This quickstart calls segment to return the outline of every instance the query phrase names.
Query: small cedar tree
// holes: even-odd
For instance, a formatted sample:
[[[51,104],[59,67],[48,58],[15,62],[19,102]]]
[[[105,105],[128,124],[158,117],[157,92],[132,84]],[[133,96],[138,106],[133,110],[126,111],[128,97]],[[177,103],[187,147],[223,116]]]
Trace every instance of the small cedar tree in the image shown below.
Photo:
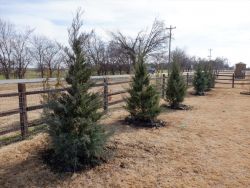
[[[195,94],[198,95],[204,95],[205,89],[206,91],[207,83],[207,79],[205,73],[202,68],[201,65],[198,65],[196,68],[193,81],[193,85],[195,90]]]
[[[82,34],[80,34],[80,30],[82,23],[80,20],[80,12],[77,12],[76,16],[73,20],[71,28],[69,30],[70,43],[71,51],[69,48],[67,51],[69,57],[68,59],[70,66],[68,74],[66,78],[67,83],[70,87],[67,91],[49,101],[47,114],[45,116],[47,123],[49,126],[49,134],[51,138],[51,147],[53,150],[50,163],[56,163],[58,168],[63,171],[75,171],[97,164],[102,161],[102,158],[105,152],[105,145],[109,135],[98,122],[102,115],[102,114],[99,110],[102,104],[99,94],[88,91],[93,84],[90,80],[91,70],[91,66],[86,61],[83,46],[84,39]]]
[[[150,84],[150,76],[148,72],[147,71],[145,63],[143,58],[138,58],[138,60],[136,64],[135,65],[135,74],[133,78],[132,79],[132,83],[130,89],[128,90],[129,96],[126,100],[126,108],[130,114],[131,117],[135,119],[143,122],[144,121],[154,121],[159,114],[160,112],[160,108],[159,104],[160,98],[159,94],[154,86]]]
[[[178,108],[180,103],[183,102],[184,98],[186,94],[187,87],[183,78],[181,74],[180,73],[180,68],[177,62],[173,62],[172,67],[172,69],[167,83],[166,92],[166,98],[167,100],[170,104],[171,108]]]
[[[212,87],[213,89],[215,85],[215,76],[212,71],[211,69],[205,69],[204,73],[207,80],[207,83],[205,91],[210,91]]]

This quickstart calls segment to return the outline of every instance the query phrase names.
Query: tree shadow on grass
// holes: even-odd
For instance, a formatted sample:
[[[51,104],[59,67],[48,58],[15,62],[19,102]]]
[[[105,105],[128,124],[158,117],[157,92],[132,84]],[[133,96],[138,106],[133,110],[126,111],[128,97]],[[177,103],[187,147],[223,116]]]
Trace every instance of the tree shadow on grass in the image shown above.
[[[21,187],[56,187],[60,181],[61,183],[69,178],[70,178],[70,174],[65,174],[67,173],[61,174],[56,174],[50,171],[50,169],[45,165],[44,165],[42,161],[38,155],[34,155],[27,158],[17,163],[14,162],[10,164],[2,164],[1,166],[0,177],[0,183],[1,187],[16,187],[20,188]]]
[[[113,123],[105,124],[105,127],[107,127],[107,129],[112,131],[115,134],[128,133],[132,133],[136,131],[137,131],[138,127],[125,123],[124,119],[117,119],[113,121],[111,122]]]
[[[123,106],[118,106],[120,107],[117,107],[110,109],[108,114],[106,114],[104,119],[112,118],[114,114],[112,114],[118,112],[116,111],[122,110],[122,114],[121,111],[120,111],[121,115],[116,116],[113,120],[108,123],[104,123],[107,128],[107,129],[111,129],[115,134],[128,133],[132,133],[136,131],[138,131],[138,129],[144,129],[148,130],[157,129],[162,127],[169,126],[168,122],[164,122],[161,118],[159,118],[155,121],[159,122],[158,121],[162,124],[164,124],[164,126],[144,126],[143,123],[139,123],[141,125],[136,125],[137,123],[130,123],[127,121],[125,120],[129,117],[129,113],[127,113]],[[169,109],[162,107],[161,107],[162,112],[167,112],[165,113],[174,112],[174,110]]]
[[[129,133],[133,134],[133,133],[138,131],[139,130],[147,130],[160,129],[160,128],[169,126],[168,122],[163,122],[164,124],[164,126],[158,126],[160,127],[153,126],[149,126],[145,125],[144,127],[143,123],[139,123],[138,125],[135,123],[129,123],[124,119],[126,118],[121,118],[123,119],[117,119],[112,122],[112,123],[105,125],[106,126],[113,131],[115,135],[117,135],[125,133]],[[158,120],[161,121],[161,119]]]
[[[10,135],[1,136],[0,139],[0,148],[4,146],[18,142],[23,140],[21,134],[19,130],[18,132]],[[40,124],[40,125],[32,127],[29,127],[29,133],[28,131],[29,135],[24,139],[32,139],[33,137],[34,136],[38,134],[39,133],[45,132],[47,129],[46,125],[42,124]]]

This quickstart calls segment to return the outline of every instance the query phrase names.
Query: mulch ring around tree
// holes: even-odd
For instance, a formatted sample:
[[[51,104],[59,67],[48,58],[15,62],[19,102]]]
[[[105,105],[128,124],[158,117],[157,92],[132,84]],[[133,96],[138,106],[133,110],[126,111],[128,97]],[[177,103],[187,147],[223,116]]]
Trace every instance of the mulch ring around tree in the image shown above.
[[[176,107],[172,107],[171,105],[167,105],[165,104],[161,106],[163,107],[174,110],[191,110],[194,108],[192,106],[183,104],[180,104]]]
[[[244,92],[240,92],[240,94],[246,95],[250,95],[250,92],[246,91],[242,91]]]
[[[160,120],[144,120],[138,119],[134,117],[129,116],[125,118],[124,123],[127,124],[132,125],[138,127],[156,128],[158,128],[166,126],[168,124],[164,121]]]
[[[205,96],[207,94],[205,92],[201,93],[197,93],[193,91],[191,91],[187,93],[194,96]]]

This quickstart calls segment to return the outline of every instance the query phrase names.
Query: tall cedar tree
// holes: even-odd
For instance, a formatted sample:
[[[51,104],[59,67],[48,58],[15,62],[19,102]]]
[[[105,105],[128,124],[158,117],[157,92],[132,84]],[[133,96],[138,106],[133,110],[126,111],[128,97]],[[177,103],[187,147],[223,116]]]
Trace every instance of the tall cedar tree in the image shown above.
[[[172,67],[172,68],[169,79],[168,79],[166,91],[166,98],[167,100],[170,104],[171,108],[175,108],[174,109],[178,108],[180,103],[183,102],[184,98],[185,97],[187,88],[183,78],[181,74],[180,73],[180,69],[179,65],[175,62],[173,62]]]
[[[210,91],[212,87],[213,88],[214,88],[215,82],[215,76],[212,71],[211,69],[205,69],[205,76],[207,80],[207,83],[205,91]]]
[[[107,134],[103,127],[97,123],[100,118],[103,115],[97,110],[101,108],[101,102],[100,97],[97,93],[89,92],[90,87],[94,84],[90,81],[91,69],[85,60],[85,55],[83,50],[84,38],[83,39],[84,34],[80,34],[80,29],[82,25],[81,18],[81,13],[79,10],[73,20],[71,28],[69,30],[69,38],[71,50],[67,51],[69,56],[68,60],[71,66],[70,67],[66,80],[70,87],[66,92],[50,101],[49,104],[49,113],[45,116],[49,127],[49,134],[51,137],[53,151],[50,163],[57,163],[61,171],[75,171],[99,163],[104,153],[104,148],[109,134]]]
[[[144,122],[153,121],[154,121],[160,112],[160,108],[159,103],[160,98],[158,92],[157,92],[155,87],[153,87],[150,83],[150,77],[148,72],[147,71],[145,63],[143,58],[138,58],[138,60],[136,64],[135,65],[135,74],[132,80],[131,88],[128,91],[129,95],[131,96],[127,98],[126,110],[127,109],[133,119]]]
[[[205,73],[202,69],[201,65],[198,65],[195,71],[193,82],[193,85],[196,93],[194,94],[199,95],[204,95],[204,93],[207,87],[207,79]]]

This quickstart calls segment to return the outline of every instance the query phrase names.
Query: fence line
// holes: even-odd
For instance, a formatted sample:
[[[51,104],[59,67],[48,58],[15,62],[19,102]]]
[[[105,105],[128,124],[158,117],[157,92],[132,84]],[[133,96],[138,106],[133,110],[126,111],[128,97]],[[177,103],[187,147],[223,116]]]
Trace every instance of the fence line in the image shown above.
[[[2,82],[0,84],[17,83],[18,88],[18,92],[4,93],[0,94],[0,98],[14,97],[18,97],[19,104],[19,108],[9,110],[0,112],[0,117],[9,116],[15,114],[19,114],[19,118],[20,118],[19,122],[20,126],[16,127],[6,130],[0,130],[0,135],[2,135],[16,131],[20,130],[23,138],[25,138],[28,134],[28,127],[30,127],[28,120],[28,115],[27,117],[28,112],[44,108],[44,104],[33,105],[29,106],[27,104],[27,96],[31,95],[42,94],[61,92],[65,91],[69,88],[51,89],[47,89],[32,91],[26,91],[26,83],[37,83],[44,82],[44,79],[35,79],[33,80],[10,80]],[[102,80],[102,83],[98,83],[93,86],[96,87],[103,87],[103,92],[101,96],[103,97],[103,107],[104,112],[107,112],[110,106],[118,104],[124,101],[123,99],[109,102],[109,97],[123,94],[127,93],[127,90],[123,90],[111,92],[109,90],[109,86],[113,86],[122,84],[126,84],[131,82],[131,75],[119,75],[117,76],[101,76],[91,77],[91,80],[99,81]],[[166,76],[158,77],[160,78],[153,77],[152,80],[157,79],[164,79],[163,83],[165,83]],[[115,82],[109,82],[109,79],[113,79],[118,80]],[[48,81],[56,81],[56,79],[51,79]],[[126,81],[119,79],[125,79],[130,79]]]
[[[16,114],[19,114],[19,125],[20,126],[5,130],[0,130],[0,135],[6,134],[20,130],[22,137],[25,138],[28,134],[28,127],[34,126],[37,124],[32,124],[28,120],[28,112],[44,108],[44,104],[30,105],[30,106],[26,103],[30,100],[27,100],[27,96],[32,96],[32,95],[53,93],[66,91],[69,87],[57,89],[47,89],[32,91],[26,91],[26,84],[35,83],[43,83],[47,79],[29,79],[31,80],[24,79],[19,80],[1,80],[0,85],[5,84],[17,84],[18,92],[0,93],[0,98],[14,97],[18,97],[18,108],[5,111],[0,111],[0,117],[4,117]],[[110,76],[92,76],[90,80],[99,81],[94,87],[102,87],[103,91],[101,95],[103,98],[103,107],[104,113],[108,111],[110,106],[118,104],[125,101],[123,99],[110,102],[109,100],[110,97],[127,93],[127,90],[122,90],[111,92],[109,89],[110,86],[114,86],[123,84],[127,84],[131,82],[131,75],[114,75]],[[233,89],[237,85],[250,85],[250,83],[246,82],[242,83],[242,79],[235,79],[234,73],[224,72],[216,74],[216,84],[220,84],[231,85]],[[152,75],[151,80],[155,80],[162,98],[166,97],[165,96],[165,92],[167,81],[168,75],[162,74],[158,77]],[[186,81],[187,87],[192,83],[193,75],[194,74],[186,72],[183,76]],[[46,81],[52,82],[56,81],[55,77]],[[116,82],[109,82],[110,79],[114,79]],[[158,84],[157,80],[161,81]],[[222,80],[224,82],[218,82]],[[129,79],[125,81],[124,79]]]
[[[44,108],[44,104],[33,105],[29,106],[27,103],[27,96],[32,95],[41,94],[45,94],[65,91],[69,88],[51,89],[47,89],[32,91],[26,91],[26,83],[40,83],[45,81],[45,79],[35,79],[29,80],[25,79],[23,80],[12,80],[4,81],[0,82],[0,84],[11,84],[15,83],[18,87],[18,92],[4,93],[0,94],[0,98],[12,97],[17,96],[19,103],[19,108],[0,112],[0,117],[9,116],[15,114],[19,114],[19,122],[20,126],[5,130],[0,130],[0,135],[6,134],[20,130],[23,139],[28,135],[28,127],[35,126],[35,124],[31,125],[28,120],[28,112]],[[127,90],[123,90],[112,92],[109,91],[109,86],[131,83],[131,75],[119,75],[117,76],[99,76],[91,77],[92,80],[98,81],[102,81],[102,83],[98,83],[93,87],[103,87],[103,91],[102,95],[103,99],[103,107],[104,113],[108,111],[110,106],[118,104],[125,101],[123,99],[109,102],[109,97],[123,94],[127,93]],[[151,80],[160,80],[159,87],[161,91],[160,92],[163,99],[165,96],[166,79],[168,78],[164,73],[159,77],[151,77]],[[189,86],[193,76],[188,73],[184,77],[186,80],[186,84]],[[114,82],[109,82],[109,79],[114,79],[119,80]],[[130,80],[124,81],[118,81],[121,79],[126,78]],[[56,79],[51,79],[48,81],[56,81]]]
[[[4,93],[0,94],[0,98],[14,97],[18,97],[19,104],[19,108],[9,110],[0,112],[0,117],[11,116],[9,115],[19,114],[19,127],[15,127],[7,130],[0,130],[0,135],[2,135],[20,130],[23,138],[25,138],[28,134],[28,127],[35,126],[35,124],[31,124],[28,120],[28,115],[27,117],[28,112],[44,108],[44,104],[33,105],[29,106],[27,104],[27,96],[39,94],[45,94],[49,93],[62,92],[67,90],[69,88],[51,89],[47,89],[32,91],[26,91],[26,84],[33,83],[41,83],[47,80],[43,79],[32,79],[30,80],[24,79],[20,80],[10,80],[0,81],[0,85],[3,84],[11,84],[15,83],[18,87],[18,92]],[[103,97],[103,107],[104,113],[108,111],[110,106],[118,104],[124,101],[124,99],[122,99],[110,102],[109,99],[112,96],[119,95],[127,93],[127,90],[123,90],[111,92],[109,90],[109,86],[113,86],[123,84],[127,84],[131,82],[131,75],[117,75],[113,76],[94,76],[90,79],[101,82],[102,83],[96,83],[94,87],[103,87],[103,92],[101,96]],[[237,81],[243,81],[235,79],[234,73],[228,74],[224,72],[221,74],[216,74],[216,84],[223,84],[232,85],[232,89],[237,85],[250,85],[250,83],[240,83]],[[151,77],[151,80],[160,80],[159,87],[162,99],[165,97],[166,81],[168,77],[164,74],[160,75],[162,76],[156,77]],[[193,75],[192,73],[187,73],[182,76],[185,78],[187,86],[188,86],[192,83]],[[52,82],[57,80],[53,78],[46,81],[50,81]],[[110,79],[115,79],[117,82],[109,82]],[[219,81],[229,81],[227,82],[217,82]],[[124,79],[129,79],[125,81]]]

